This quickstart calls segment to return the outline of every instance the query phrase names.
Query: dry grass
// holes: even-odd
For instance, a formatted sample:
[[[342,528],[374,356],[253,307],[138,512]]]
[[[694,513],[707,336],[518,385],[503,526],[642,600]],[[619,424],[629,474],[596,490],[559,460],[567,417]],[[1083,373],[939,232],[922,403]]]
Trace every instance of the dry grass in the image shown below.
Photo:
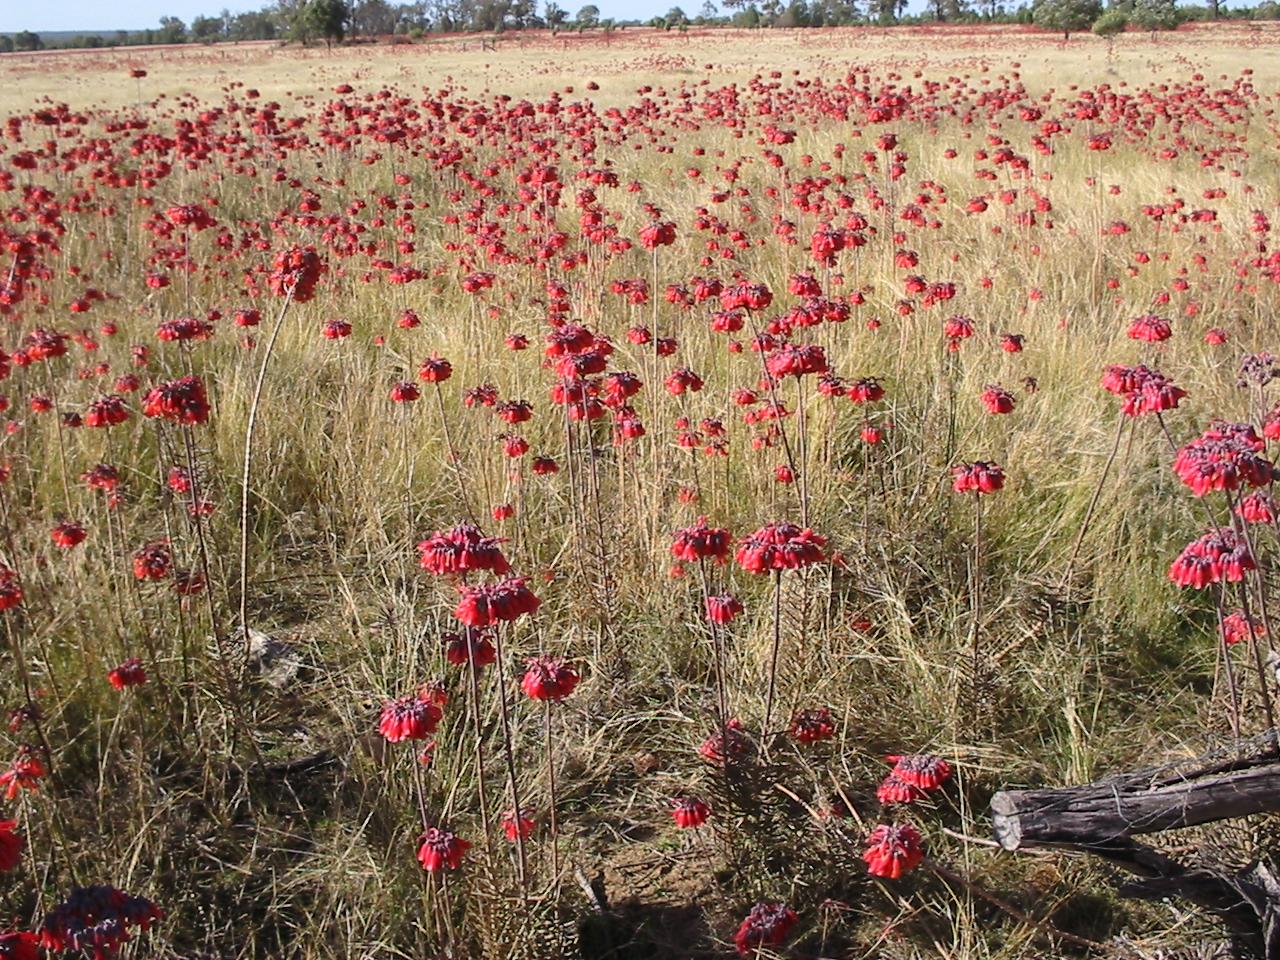
[[[1255,208],[1277,219],[1280,181],[1270,117],[1280,82],[1279,31],[1236,24],[1160,37],[1057,40],[1020,31],[833,31],[503,39],[495,56],[458,40],[330,52],[257,46],[3,57],[0,110],[19,113],[60,100],[88,113],[86,132],[132,110],[139,92],[125,70],[145,66],[142,113],[161,131],[254,87],[311,137],[335,85],[454,99],[588,97],[600,108],[635,103],[640,85],[703,93],[777,69],[779,85],[866,75],[872,84],[967,77],[953,89],[967,103],[1015,69],[1033,96],[1077,84],[1138,90],[1253,69],[1248,120],[1189,131],[1194,143],[1238,131],[1249,156],[1156,163],[1134,143],[1088,152],[1081,127],[1048,160],[1034,155],[1011,119],[1002,131],[1047,179],[974,181],[984,122],[904,120],[892,125],[911,160],[894,199],[946,190],[939,227],[842,255],[837,292],[868,291],[853,320],[813,331],[840,375],[884,377],[886,443],[861,445],[859,412],[809,395],[811,522],[845,561],[787,578],[778,716],[825,703],[839,720],[836,739],[813,750],[783,742],[737,777],[720,778],[694,752],[714,725],[714,693],[697,574],[668,578],[670,534],[705,513],[740,536],[775,517],[798,517],[797,490],[772,481],[782,450],[756,454],[729,392],[759,380],[757,355],[728,353],[701,314],[656,308],[681,351],[660,367],[624,333],[655,314],[606,293],[609,279],[650,276],[641,250],[563,276],[578,320],[614,340],[613,369],[634,369],[649,385],[636,403],[651,435],[621,461],[605,427],[577,431],[574,460],[540,360],[547,277],[536,268],[456,262],[471,235],[443,217],[474,202],[457,177],[385,143],[258,153],[254,181],[219,154],[145,188],[158,204],[202,203],[237,235],[298,205],[301,188],[269,179],[277,162],[329,211],[363,222],[379,256],[421,267],[428,278],[406,286],[362,282],[369,257],[337,257],[315,301],[290,307],[270,365],[255,442],[250,622],[288,644],[299,674],[279,690],[230,661],[227,687],[210,633],[232,636],[237,608],[239,466],[254,381],[277,301],[264,295],[258,348],[243,351],[227,318],[209,343],[160,346],[152,332],[161,320],[248,305],[240,277],[287,243],[327,242],[318,226],[283,216],[266,246],[222,261],[209,233],[194,237],[195,273],[150,291],[142,264],[157,248],[132,190],[109,190],[116,216],[67,214],[46,307],[25,305],[5,345],[38,326],[120,325],[96,354],[57,365],[58,408],[80,410],[130,366],[128,343],[153,346],[147,383],[193,369],[209,384],[215,415],[193,433],[202,486],[218,506],[208,521],[213,604],[130,582],[128,557],[142,542],[170,535],[184,566],[199,558],[198,538],[162,477],[185,453],[181,429],[135,418],[113,431],[65,430],[16,408],[51,388],[38,364],[18,371],[11,399],[26,428],[7,439],[9,563],[26,577],[27,606],[9,621],[41,695],[58,782],[16,806],[32,850],[8,901],[15,916],[37,916],[75,875],[150,894],[171,913],[136,949],[189,957],[716,956],[754,899],[783,898],[802,911],[794,956],[1014,958],[1072,950],[924,872],[884,885],[867,877],[857,856],[886,753],[930,749],[956,763],[958,784],[919,816],[932,856],[1117,957],[1156,956],[1214,932],[1174,907],[1121,904],[1093,866],[1061,856],[1015,860],[941,832],[986,835],[985,802],[1001,784],[1078,782],[1159,755],[1191,752],[1227,727],[1215,673],[1212,610],[1166,581],[1167,564],[1204,521],[1170,472],[1166,439],[1146,417],[1127,436],[1073,570],[1066,565],[1115,431],[1118,401],[1096,386],[1104,365],[1155,358],[1191,396],[1166,422],[1181,442],[1213,418],[1253,414],[1234,377],[1239,354],[1274,347],[1275,283],[1234,287]],[[580,662],[586,679],[556,715],[559,815],[567,874],[555,894],[543,834],[531,845],[532,902],[523,908],[504,840],[482,852],[467,684],[441,655],[456,591],[418,571],[413,543],[464,518],[458,476],[470,505],[518,504],[516,518],[490,526],[544,604],[507,633],[509,680],[524,655],[563,653]],[[679,226],[677,243],[659,252],[657,285],[737,268],[788,304],[787,275],[805,266],[815,216],[787,209],[801,244],[749,246],[706,268],[693,211],[703,204],[752,237],[771,237],[778,173],[760,161],[759,114],[741,139],[721,124],[655,133],[670,153],[602,142],[598,153],[641,192],[599,191],[633,238],[651,201]],[[412,745],[385,745],[375,732],[380,703],[440,676],[451,696],[422,795],[429,816],[476,842],[461,872],[427,879],[412,857],[420,827]],[[733,711],[754,730],[762,718],[772,635],[769,585],[730,567],[716,573],[748,606],[728,638]],[[462,405],[464,388],[487,381],[538,408],[521,435],[583,476],[596,449],[600,505],[568,476],[512,478],[491,413]],[[799,131],[784,152],[794,183],[805,153],[852,176],[880,130],[809,112],[800,93],[775,122]],[[983,683],[969,667],[973,504],[949,492],[949,466],[967,459],[999,460],[1010,483],[983,508]],[[442,396],[460,464],[451,464],[430,385],[417,405],[395,407],[386,393],[434,351],[453,361]],[[523,791],[541,812],[548,803],[540,710],[516,702],[514,738]],[[1053,231],[1018,227],[996,201],[983,218],[962,213],[969,196],[1003,188],[1051,196]],[[1144,353],[1124,332],[1186,265],[1192,287],[1158,309],[1174,318],[1174,339]],[[507,807],[493,670],[479,703],[492,817]],[[724,418],[732,454],[715,463],[674,447],[678,415]],[[1221,226],[1156,231],[1140,211],[1173,188],[1191,208],[1214,205]],[[955,302],[900,318],[895,311],[905,272],[958,282]],[[113,520],[74,478],[102,459],[121,466],[128,498]],[[395,224],[370,224],[380,194],[414,198],[415,253],[397,254]],[[672,829],[666,801],[687,792],[710,799],[714,823],[692,840]],[[129,654],[146,658],[153,682],[121,698],[101,678]],[[91,540],[73,554],[49,556],[48,529],[64,513],[87,523]],[[708,181],[739,156],[745,197],[710,206]],[[958,353],[945,352],[940,322],[953,311],[973,316],[979,334]],[[707,389],[674,401],[659,385],[676,361],[701,373]],[[575,166],[562,142],[563,230],[577,234]],[[977,397],[993,381],[1016,390],[1018,409],[989,417]],[[81,319],[61,312],[89,284],[114,295]],[[598,917],[573,879],[601,877],[613,911]],[[483,298],[463,294],[458,279],[472,269],[493,269],[498,280]],[[468,171],[512,155],[509,143],[469,145]],[[350,319],[356,335],[337,344],[318,335],[331,317]],[[112,376],[76,380],[74,367],[103,358]],[[534,349],[509,354],[500,343],[513,330],[529,335]],[[1026,353],[1000,353],[1002,331],[1026,334]],[[849,801],[853,817],[815,821],[810,813]],[[1214,325],[1231,331],[1229,346],[1208,347],[1200,335]],[[890,263],[904,244],[921,255],[911,272]],[[39,175],[63,194],[83,172]],[[1103,226],[1123,218],[1134,232],[1100,241]],[[1126,273],[1139,249],[1158,255],[1134,277]],[[414,331],[394,325],[407,306],[424,320]],[[40,145],[40,128],[28,126],[15,150]]]

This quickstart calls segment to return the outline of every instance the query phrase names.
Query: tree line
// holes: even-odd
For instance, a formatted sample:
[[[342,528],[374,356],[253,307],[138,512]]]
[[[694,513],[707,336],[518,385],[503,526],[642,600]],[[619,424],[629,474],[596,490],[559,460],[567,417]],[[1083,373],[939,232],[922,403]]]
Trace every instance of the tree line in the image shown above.
[[[526,29],[575,30],[614,29],[641,26],[672,30],[700,26],[776,27],[780,28],[935,22],[1033,23],[1066,34],[1089,29],[1108,37],[1131,25],[1139,29],[1170,29],[1186,21],[1219,18],[1280,20],[1280,1],[1265,0],[1256,7],[1222,8],[1219,0],[1208,0],[1208,6],[1177,5],[1175,0],[1113,0],[1105,8],[1100,0],[1036,0],[1013,7],[1002,0],[929,0],[924,14],[907,16],[907,0],[722,0],[725,11],[709,0],[692,16],[678,6],[645,22],[605,19],[596,5],[586,4],[572,14],[553,0],[546,0],[540,12],[536,0],[416,0],[400,4],[384,0],[279,0],[257,11],[196,16],[189,24],[174,16],[161,17],[158,28],[42,39],[39,34],[24,30],[12,35],[0,34],[0,54],[54,48],[102,48],[134,45],[231,42],[267,40],[334,43],[353,37],[402,36],[415,39],[428,33],[517,31]]]

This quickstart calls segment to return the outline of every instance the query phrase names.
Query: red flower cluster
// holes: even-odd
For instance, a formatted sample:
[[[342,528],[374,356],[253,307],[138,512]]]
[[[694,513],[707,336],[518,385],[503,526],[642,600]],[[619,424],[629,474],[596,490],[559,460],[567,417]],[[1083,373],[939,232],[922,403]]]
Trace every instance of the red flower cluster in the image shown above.
[[[708,527],[707,516],[701,516],[694,525],[678,530],[674,535],[671,553],[680,562],[695,562],[706,559],[712,559],[719,563],[727,561],[731,544],[731,535],[728,529]]]
[[[835,721],[829,708],[822,707],[814,709],[797,710],[791,721],[788,732],[791,739],[803,744],[810,744],[830,739],[835,735]]]
[[[278,252],[275,258],[272,272],[268,279],[271,292],[277,296],[286,296],[292,290],[292,299],[301,304],[314,298],[315,287],[326,269],[324,262],[313,248],[294,247],[288,250]]]
[[[1221,638],[1226,645],[1231,646],[1250,638],[1250,621],[1240,610],[1223,617],[1220,627]],[[1266,637],[1266,627],[1261,623],[1253,623],[1252,628],[1252,636],[1259,639]]]
[[[8,770],[0,775],[0,786],[4,786],[6,799],[13,800],[23,789],[34,793],[39,789],[39,781],[48,774],[45,766],[36,754],[36,748],[24,743],[19,749]]]
[[[1260,454],[1265,448],[1265,441],[1259,437],[1251,425],[1217,422],[1204,431],[1200,437],[1182,447],[1176,454],[1173,466],[1175,472],[1198,498],[1214,491],[1233,491],[1244,485],[1257,487],[1269,484],[1276,476],[1275,466]]]
[[[385,702],[379,719],[379,731],[388,742],[397,743],[406,740],[425,740],[435,731],[443,715],[430,692],[424,690],[414,694]]]
[[[984,390],[980,399],[990,414],[1006,414],[1013,411],[1015,404],[1015,398],[1010,392],[998,385],[988,385]]]
[[[520,685],[529,698],[541,701],[559,701],[569,697],[580,680],[580,674],[560,657],[538,657],[526,660],[526,671]]]
[[[0,824],[0,871],[8,871],[17,866],[21,859],[21,853],[25,846],[25,841],[23,837],[15,832],[17,820],[2,820]]]
[[[62,521],[55,525],[51,533],[51,539],[56,546],[65,549],[73,548],[83,542],[87,537],[87,532],[82,524],[74,521]]]
[[[443,869],[458,869],[461,865],[462,858],[472,843],[459,837],[451,831],[432,825],[419,837],[420,845],[417,857],[423,868],[429,872],[437,872]]]
[[[1256,568],[1256,563],[1245,542],[1235,531],[1228,528],[1220,528],[1210,531],[1187,545],[1171,565],[1168,572],[1169,578],[1180,586],[1201,589],[1211,584],[1222,582],[1239,582],[1243,580],[1246,572]]]
[[[952,771],[950,764],[945,760],[933,755],[920,754],[916,755],[892,755],[886,758],[894,767],[877,789],[877,799],[884,805],[912,803],[924,798],[930,792],[937,790],[950,778]]]
[[[953,490],[958,493],[990,494],[1002,489],[1005,477],[1000,466],[993,462],[976,461],[953,466],[951,470],[953,477]]]
[[[148,678],[140,658],[130,657],[108,672],[107,678],[112,687],[118,690],[123,690],[129,687],[142,685],[146,683]]]
[[[733,938],[738,954],[743,957],[758,952],[760,948],[781,945],[798,919],[795,912],[782,903],[757,902],[751,909],[735,933]]]
[[[513,578],[489,585],[468,586],[462,589],[460,599],[455,609],[455,617],[469,627],[487,627],[502,621],[513,621],[525,614],[534,614],[542,601],[527,588],[525,578]]]
[[[862,855],[870,873],[875,876],[891,879],[897,879],[914,869],[923,859],[924,854],[921,834],[912,824],[881,824],[874,829],[865,842],[868,848]]]
[[[807,528],[803,529],[794,524],[783,521],[768,524],[741,540],[735,555],[736,562],[746,571],[756,574],[800,568],[808,565],[823,562],[826,539]]]
[[[766,359],[766,368],[772,377],[779,379],[789,376],[799,377],[803,375],[826,373],[829,367],[823,348],[819,345],[800,345],[788,344],[778,348]]]
[[[23,597],[20,581],[17,572],[0,563],[0,612],[11,609],[21,605]]]
[[[1123,398],[1122,413],[1130,417],[1176,409],[1181,399],[1187,396],[1185,391],[1173,384],[1171,380],[1161,373],[1140,364],[1134,367],[1113,365],[1106,368],[1101,382],[1104,389]]]
[[[154,903],[143,897],[130,895],[109,885],[95,885],[88,887],[75,887],[63,902],[54,908],[44,919],[39,932],[40,946],[51,952],[82,951],[92,953],[94,960],[104,960],[115,955],[124,943],[130,939],[132,926],[145,933],[155,921],[163,918],[164,914]]]
[[[84,421],[87,426],[93,428],[106,428],[126,422],[129,418],[130,414],[121,397],[114,394],[108,394],[92,402],[87,410]]]
[[[729,625],[744,609],[743,604],[734,596],[726,593],[707,597],[705,603],[708,620],[713,624],[722,625]]]
[[[0,960],[39,960],[39,939],[35,934],[23,931],[11,931],[0,934]]]
[[[133,568],[136,578],[140,580],[163,580],[169,575],[173,559],[169,544],[167,540],[148,543],[133,554]]]
[[[1153,343],[1161,342],[1169,339],[1172,333],[1171,326],[1168,320],[1152,314],[1147,314],[1133,320],[1128,330],[1128,338]]]
[[[723,731],[718,730],[703,741],[698,749],[699,754],[706,760],[716,764],[721,764],[728,760],[735,759],[745,756],[751,745],[749,738],[742,730],[741,722],[735,718],[727,722]]]
[[[451,665],[460,666],[469,662],[479,669],[495,663],[496,654],[494,645],[482,631],[466,628],[459,634],[449,634],[444,637],[446,659]]]
[[[500,576],[510,572],[510,566],[498,545],[504,541],[499,538],[486,537],[478,527],[469,523],[462,523],[449,530],[436,532],[418,544],[421,568],[439,576],[486,570]]]
[[[675,823],[680,829],[690,829],[699,827],[706,822],[710,814],[710,810],[707,804],[700,799],[689,797],[677,798],[672,803],[672,816]]]
[[[207,421],[210,409],[204,386],[199,377],[187,376],[153,386],[143,399],[143,413],[148,417],[165,419],[180,424],[200,424]]]

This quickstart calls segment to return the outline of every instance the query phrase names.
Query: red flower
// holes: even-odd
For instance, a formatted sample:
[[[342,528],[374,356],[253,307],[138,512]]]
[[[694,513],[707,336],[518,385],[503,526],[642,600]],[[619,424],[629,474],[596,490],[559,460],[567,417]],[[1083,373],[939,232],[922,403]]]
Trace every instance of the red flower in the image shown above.
[[[1250,622],[1240,610],[1223,617],[1220,627],[1220,635],[1224,643],[1230,646],[1250,638]],[[1254,623],[1252,627],[1253,636],[1260,639],[1266,636],[1265,626],[1261,623]]]
[[[1169,568],[1169,578],[1180,586],[1201,589],[1213,583],[1242,581],[1247,571],[1255,569],[1256,564],[1245,542],[1232,529],[1220,528],[1210,531],[1186,546]]]
[[[18,821],[12,820],[2,820],[0,824],[0,871],[8,871],[17,866],[21,859],[21,854],[25,844],[24,838],[14,831]],[[0,952],[0,959],[4,954]]]
[[[989,414],[1006,414],[1013,411],[1015,404],[1015,399],[1013,395],[1002,387],[995,385],[988,385],[980,397]]]
[[[127,659],[108,673],[108,681],[117,690],[123,690],[128,687],[144,685],[147,681],[147,676],[141,660],[135,656]]]
[[[1254,524],[1261,523],[1271,524],[1275,523],[1280,512],[1274,499],[1271,494],[1264,492],[1255,492],[1240,498],[1235,509],[1236,514],[1248,523]]]
[[[513,621],[525,614],[534,614],[542,601],[529,590],[524,578],[512,578],[490,585],[481,585],[464,587],[454,613],[461,622],[470,627],[487,627],[502,621]]]
[[[869,377],[860,379],[849,385],[846,392],[850,400],[856,404],[862,404],[878,401],[884,397],[885,392],[883,387],[875,377]]]
[[[1127,334],[1130,339],[1140,340],[1151,343],[1161,342],[1168,339],[1171,335],[1171,326],[1169,321],[1152,314],[1148,314],[1137,318],[1131,323]]]
[[[116,395],[106,395],[91,403],[85,416],[84,421],[86,425],[92,428],[105,428],[126,422],[130,415],[128,410],[125,406],[122,398]]]
[[[493,643],[482,632],[468,628],[460,634],[449,634],[445,636],[446,660],[453,665],[458,666],[471,662],[477,669],[493,664],[497,658]]]
[[[199,424],[207,421],[210,408],[203,384],[197,376],[187,376],[152,387],[143,399],[143,412],[147,417],[160,418],[183,424]]]
[[[0,786],[4,786],[6,799],[13,800],[22,789],[34,792],[38,791],[40,780],[47,774],[47,770],[36,754],[35,748],[27,744],[22,744],[9,769],[0,775]]]
[[[169,574],[172,561],[172,553],[169,546],[168,541],[154,541],[143,546],[133,555],[133,567],[136,578],[140,580],[158,580],[165,579]]]
[[[87,533],[83,525],[74,521],[62,521],[56,525],[51,532],[51,539],[56,546],[65,549],[73,548],[87,539]]]
[[[1011,353],[1021,352],[1024,348],[1024,343],[1025,337],[1019,334],[1005,333],[1001,339],[1001,348],[1004,352]]]
[[[703,741],[698,748],[699,754],[705,759],[716,764],[721,764],[727,759],[734,759],[744,756],[750,748],[750,741],[741,728],[741,722],[732,718],[727,722],[723,731],[718,730]]]
[[[678,560],[691,563],[706,559],[712,559],[721,563],[727,561],[731,544],[731,533],[726,529],[708,527],[706,516],[701,516],[694,525],[677,531],[674,536],[670,554]]]
[[[1188,395],[1164,375],[1141,364],[1132,368],[1116,365],[1106,368],[1101,382],[1104,389],[1123,398],[1122,413],[1130,417],[1176,409],[1179,402]]]
[[[924,855],[921,836],[918,830],[910,824],[882,825],[877,826],[864,842],[868,848],[862,855],[870,873],[875,876],[891,879],[898,879],[918,866]]]
[[[1228,342],[1229,338],[1229,333],[1221,328],[1212,328],[1204,334],[1204,343],[1211,345],[1222,345]]]
[[[269,277],[269,287],[275,296],[287,296],[291,291],[293,300],[301,304],[313,298],[316,285],[327,268],[314,249],[294,247],[286,251],[279,251],[275,258],[272,272]]]
[[[475,571],[487,570],[501,577],[510,571],[510,566],[498,545],[505,541],[498,538],[484,536],[479,528],[469,523],[462,523],[449,530],[434,533],[417,545],[420,556],[420,567],[436,575],[464,574]]]
[[[917,754],[915,755],[890,755],[885,759],[894,764],[893,773],[905,781],[928,791],[936,790],[952,776],[952,766],[945,760],[932,754]]]
[[[522,813],[518,817],[516,810],[512,809],[504,812],[502,816],[502,823],[504,834],[508,840],[514,842],[518,839],[528,839],[533,833],[536,827],[536,820]]]
[[[440,383],[449,379],[452,375],[452,367],[449,361],[434,354],[432,356],[424,360],[420,366],[418,374],[420,380],[433,383]]]
[[[567,664],[563,658],[555,657],[539,657],[526,660],[526,672],[521,682],[522,690],[532,699],[542,701],[559,701],[568,697],[581,679],[576,670]]]
[[[548,475],[557,473],[559,469],[558,465],[554,458],[542,456],[534,457],[532,465],[533,474],[541,476]]]
[[[803,530],[794,524],[786,522],[772,522],[740,541],[735,557],[736,561],[743,569],[756,574],[799,568],[824,561],[825,539],[807,528]]]
[[[705,603],[708,620],[713,624],[722,625],[729,625],[744,609],[743,604],[734,596],[726,593],[707,597]]]
[[[434,703],[430,692],[424,689],[414,694],[385,702],[379,720],[379,731],[389,743],[397,743],[407,740],[425,740],[434,732],[443,716],[442,710]]]
[[[130,926],[146,932],[153,922],[164,917],[163,911],[146,898],[131,895],[107,885],[95,885],[87,888],[77,887],[45,917],[40,929],[40,945],[50,952],[92,952],[95,960],[104,960],[115,955],[123,944],[130,939]]]
[[[788,344],[779,348],[770,355],[766,361],[766,367],[770,375],[777,380],[787,376],[799,377],[803,375],[825,373],[829,368],[823,347],[816,345],[796,345]]]
[[[420,845],[417,858],[427,872],[437,872],[443,869],[456,869],[460,867],[462,858],[471,845],[469,841],[462,839],[452,832],[442,828],[433,826],[428,828],[420,837]]]
[[[23,595],[19,578],[17,572],[0,563],[0,612],[17,607],[22,603]]]
[[[420,392],[416,385],[411,381],[406,380],[396,383],[392,388],[390,394],[390,399],[394,402],[400,404],[409,403],[418,400],[420,396]]]
[[[793,717],[788,732],[790,737],[797,742],[804,744],[811,744],[832,738],[835,734],[835,722],[828,707],[822,707],[814,709],[799,710]]]
[[[327,320],[322,328],[322,334],[324,338],[331,340],[337,340],[344,339],[350,336],[353,328],[350,322],[339,319]]]
[[[738,954],[743,957],[759,952],[760,948],[781,945],[798,919],[796,913],[784,904],[780,903],[758,902],[752,908],[735,933],[733,938]]]
[[[23,931],[11,931],[0,934],[0,960],[39,960],[39,940],[36,934]]]
[[[895,772],[890,772],[877,789],[877,799],[882,805],[910,804],[926,797],[926,791],[914,784],[904,779]]]
[[[1003,488],[1004,474],[999,465],[990,462],[976,461],[972,463],[962,464],[952,467],[953,481],[953,491],[960,493],[990,494]]]
[[[672,816],[677,826],[681,829],[697,828],[706,822],[710,814],[710,810],[706,803],[699,799],[690,797],[684,797],[673,801],[672,808]]]
[[[1257,487],[1269,484],[1276,477],[1276,470],[1272,463],[1260,455],[1266,442],[1256,434],[1252,425],[1217,422],[1204,431],[1200,437],[1181,448],[1175,456],[1173,469],[1198,498],[1212,491],[1233,491],[1245,485]]]

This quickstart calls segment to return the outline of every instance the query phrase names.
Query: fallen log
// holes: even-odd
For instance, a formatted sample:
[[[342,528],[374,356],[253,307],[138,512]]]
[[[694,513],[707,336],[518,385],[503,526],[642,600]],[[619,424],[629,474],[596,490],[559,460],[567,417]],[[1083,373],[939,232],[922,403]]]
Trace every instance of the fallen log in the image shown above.
[[[996,792],[991,802],[995,837],[1004,849],[1014,851],[1025,845],[1104,845],[1122,839],[1254,814],[1280,811],[1280,761],[1273,756],[1240,760],[1174,776],[1153,772],[1124,775],[1080,786]]]
[[[1118,892],[1127,897],[1152,901],[1178,896],[1214,914],[1227,926],[1236,956],[1280,960],[1280,883],[1271,865],[1255,862],[1243,870],[1201,865],[1187,866],[1131,838],[1256,814],[1280,811],[1280,763],[1272,737],[1234,748],[1229,759],[1207,760],[1124,774],[1080,786],[999,791],[990,801],[995,838],[1006,851],[1050,847],[1092,854],[1141,878],[1121,885]]]

